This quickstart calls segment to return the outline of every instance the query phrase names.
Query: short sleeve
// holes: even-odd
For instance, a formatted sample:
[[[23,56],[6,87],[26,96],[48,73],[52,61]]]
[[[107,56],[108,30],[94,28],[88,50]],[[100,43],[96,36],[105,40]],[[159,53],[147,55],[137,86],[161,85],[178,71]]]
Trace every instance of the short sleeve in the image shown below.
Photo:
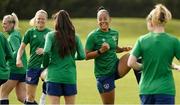
[[[30,41],[30,31],[27,31],[24,36],[22,42],[26,44],[27,45]]]
[[[94,46],[95,42],[94,35],[93,34],[89,34],[86,41],[85,49],[89,51],[93,51]]]
[[[132,50],[131,53],[131,55],[135,56],[136,58],[140,58],[138,57],[142,56],[142,51],[140,38],[135,44],[135,45]]]
[[[177,39],[175,43],[175,56],[179,61],[180,59],[180,41]]]

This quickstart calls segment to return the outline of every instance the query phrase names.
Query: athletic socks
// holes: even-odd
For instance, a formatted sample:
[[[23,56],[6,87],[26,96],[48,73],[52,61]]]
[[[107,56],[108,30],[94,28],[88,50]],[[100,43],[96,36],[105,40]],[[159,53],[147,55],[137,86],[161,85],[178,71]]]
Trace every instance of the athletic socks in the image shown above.
[[[134,72],[138,85],[141,77],[141,69],[140,71],[136,70],[134,70]],[[138,58],[137,62],[142,63],[142,58],[140,58],[142,57]]]
[[[40,98],[39,105],[45,105],[46,101],[46,94],[42,93],[41,97]]]
[[[45,93],[46,95],[46,82],[43,82],[42,87],[44,95]]]
[[[0,100],[0,105],[9,105],[9,100],[7,99],[2,99],[4,100]]]
[[[46,101],[46,82],[43,82],[42,86],[42,90],[43,90],[42,94],[40,98],[39,104],[41,105],[45,105]]]
[[[134,72],[138,85],[141,77],[141,71],[134,70]]]
[[[25,100],[24,104],[27,105],[38,105],[36,101],[32,102],[27,101]]]

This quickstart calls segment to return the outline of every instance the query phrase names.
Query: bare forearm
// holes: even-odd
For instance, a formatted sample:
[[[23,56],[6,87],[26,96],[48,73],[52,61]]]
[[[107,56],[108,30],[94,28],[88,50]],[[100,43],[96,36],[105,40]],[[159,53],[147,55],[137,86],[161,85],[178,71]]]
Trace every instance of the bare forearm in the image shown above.
[[[117,47],[116,49],[116,53],[120,53],[124,51],[123,50],[121,47]]]
[[[24,52],[25,46],[26,45],[22,44],[21,45],[17,53],[17,60],[20,60]]]
[[[99,56],[101,54],[98,54],[98,51],[94,51],[90,52],[86,52],[86,60],[93,59]]]
[[[17,55],[17,60],[21,59],[22,55],[23,55],[24,49],[19,49]]]
[[[131,55],[130,54],[128,61],[128,66],[134,69],[135,70],[141,70],[143,65],[142,64],[137,62],[137,58],[135,56]]]
[[[176,70],[180,70],[180,65],[178,65],[174,63],[173,62],[171,66],[172,68],[172,69]]]
[[[95,51],[90,51],[86,50],[86,60],[93,59],[106,52],[110,49],[110,47],[108,43],[104,42],[101,47],[101,48]]]
[[[116,49],[116,53],[120,53],[125,51],[129,51],[133,48],[131,47],[121,47],[117,46]]]
[[[141,70],[142,68],[142,64],[137,62],[135,63],[131,66],[134,70]]]

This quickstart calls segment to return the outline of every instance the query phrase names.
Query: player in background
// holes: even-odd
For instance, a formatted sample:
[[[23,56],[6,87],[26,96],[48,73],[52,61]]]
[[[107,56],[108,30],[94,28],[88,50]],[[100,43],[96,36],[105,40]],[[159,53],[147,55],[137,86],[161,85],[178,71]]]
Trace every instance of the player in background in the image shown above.
[[[7,64],[7,61],[13,58],[12,53],[12,51],[9,44],[7,40],[3,34],[3,33],[0,32],[0,59],[1,57],[0,62],[0,89],[2,84],[3,84],[9,79],[10,71]],[[8,104],[8,101],[0,101],[0,104]]]
[[[30,44],[30,58],[28,64],[28,69],[26,75],[26,99],[25,104],[37,104],[37,102],[35,100],[36,89],[38,84],[39,78],[43,70],[41,67],[43,56],[43,49],[45,41],[45,37],[48,32],[50,32],[50,29],[46,27],[46,24],[48,16],[47,12],[43,10],[38,10],[36,13],[34,18],[30,20],[30,25],[33,26],[33,27],[27,30],[25,34],[20,47],[18,51],[16,66],[17,64],[17,67],[23,67],[23,64],[21,58],[27,44]]]
[[[25,100],[25,91],[26,93],[25,85],[25,81],[27,65],[27,59],[26,54],[24,51],[22,58],[22,62],[24,66],[20,68],[16,67],[16,61],[17,53],[21,43],[21,36],[19,30],[18,32],[19,27],[18,25],[19,23],[18,18],[15,13],[10,14],[12,15],[5,15],[2,22],[2,26],[5,33],[6,31],[9,36],[8,37],[8,41],[11,49],[13,53],[13,59],[9,60],[8,63],[7,63],[10,69],[10,76],[8,81],[2,85],[1,90],[1,104],[9,104],[9,100],[8,97],[10,93],[11,93],[13,89],[15,89],[16,95],[18,100],[23,103]]]
[[[76,69],[76,65],[75,61],[77,60],[81,60],[85,59],[85,55],[83,47],[79,37],[77,36],[75,32],[76,32],[74,27],[70,19],[69,13],[64,10],[60,10],[55,16],[55,31],[49,32],[46,37],[45,45],[44,50],[44,62],[43,64],[46,69],[47,66],[47,75],[46,79],[47,83],[47,91],[48,97],[50,101],[50,104],[54,105],[55,104],[60,104],[60,100],[64,95],[65,103],[66,104],[75,104],[75,99],[77,92],[77,84]]]
[[[140,97],[142,105],[153,104],[169,104],[174,105],[175,103],[175,85],[173,76],[172,71],[172,67],[176,69],[180,69],[178,65],[172,65],[173,58],[176,57],[180,62],[180,41],[173,35],[166,32],[164,27],[167,22],[172,19],[170,11],[163,5],[159,4],[155,6],[155,7],[150,13],[147,17],[147,27],[150,32],[145,35],[141,36],[137,41],[132,51],[128,61],[128,65],[134,69],[137,70],[142,70],[142,73],[140,83]],[[142,57],[142,63],[138,63],[136,59],[140,57]]]
[[[86,50],[86,60],[93,59],[94,59],[95,68],[94,73],[95,71],[95,75],[97,82],[97,87],[99,91],[103,104],[114,104],[115,100],[115,80],[121,78],[127,74],[131,68],[127,66],[127,62],[129,55],[130,54],[127,54],[123,55],[119,60],[116,54],[117,53],[125,52],[131,50],[131,47],[119,47],[118,45],[119,33],[111,28],[110,27],[110,23],[111,19],[108,11],[105,9],[101,7],[98,12],[97,15],[97,20],[99,27],[99,28],[94,30],[90,33],[89,34],[86,43],[85,52]]]

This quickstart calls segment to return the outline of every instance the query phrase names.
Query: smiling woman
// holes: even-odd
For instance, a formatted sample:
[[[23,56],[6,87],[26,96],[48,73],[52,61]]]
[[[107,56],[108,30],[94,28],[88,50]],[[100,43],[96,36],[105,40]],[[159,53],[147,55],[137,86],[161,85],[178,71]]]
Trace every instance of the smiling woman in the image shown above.
[[[77,75],[78,93],[76,99],[76,103],[79,104],[101,104],[101,100],[97,90],[95,87],[96,83],[95,79],[93,75],[93,60],[91,60],[87,61],[77,62]],[[137,37],[147,31],[145,21],[145,19],[129,18],[112,18],[111,21],[110,27],[114,28],[118,31],[120,31],[119,44],[120,45],[132,45],[134,44]],[[116,82],[115,98],[116,96],[115,103],[118,104],[140,104],[138,92],[138,87],[133,74],[133,71],[130,71],[126,76]],[[72,22],[74,23],[76,30],[80,35],[80,39],[82,40],[83,44],[84,46],[85,44],[85,38],[88,32],[96,28],[97,24],[97,19],[77,18],[76,19],[72,18]],[[180,39],[180,34],[178,37],[178,31],[175,29],[180,28],[180,20],[173,20],[168,23],[166,27],[167,31],[175,35]],[[180,104],[180,85],[178,85],[180,82],[180,73],[177,71],[173,71],[176,87],[176,104]],[[19,25],[21,33],[25,33],[24,32],[29,26],[29,20],[20,20]],[[10,104],[21,104],[21,103],[17,101],[15,92],[11,92],[9,97],[10,101]],[[39,99],[41,92],[42,88],[41,87],[41,81],[39,81],[38,87],[36,93],[36,99]],[[53,26],[54,21],[48,21],[48,26],[53,27],[54,25]],[[26,51],[28,51],[30,47],[26,46]],[[46,100],[46,104],[50,104],[49,100]],[[121,53],[123,54],[117,54],[118,57],[125,53]],[[63,96],[61,100],[61,104],[63,100]],[[84,97],[84,94],[86,94],[86,97]],[[177,61],[174,62],[178,63]],[[84,24],[89,24],[87,25]]]
[[[0,35],[0,53],[1,51],[0,55],[0,59],[1,57],[0,62],[0,87],[1,89],[1,85],[5,83],[8,79],[9,75],[9,69],[6,63],[8,59],[9,60],[12,59],[12,53],[8,42],[7,41],[7,40],[1,32]],[[7,99],[6,100],[2,102],[1,100],[0,103],[1,104],[8,104],[9,102]]]
[[[103,104],[114,104],[115,97],[115,80],[116,80],[124,76],[129,72],[130,68],[130,67],[127,66],[127,62],[129,55],[129,54],[124,55],[120,60],[117,57],[116,53],[120,53],[122,52],[131,50],[131,47],[119,47],[118,44],[119,33],[117,31],[110,28],[109,27],[111,20],[109,13],[106,9],[102,8],[101,7],[97,14],[97,22],[99,26],[99,28],[91,32],[88,36],[86,44],[86,59],[95,59],[95,74],[97,82],[97,87],[101,96],[101,98],[103,102]]]
[[[23,53],[25,48],[28,43],[30,44],[30,58],[28,66],[28,68],[26,76],[26,80],[27,86],[26,99],[25,104],[37,104],[35,100],[35,94],[39,79],[40,75],[43,70],[41,67],[42,60],[43,56],[43,49],[45,41],[45,35],[51,30],[48,28],[46,28],[46,23],[48,15],[46,11],[42,10],[38,10],[40,11],[37,11],[34,18],[30,20],[30,25],[34,26],[34,27],[29,29],[25,34],[22,42],[18,52],[16,65],[19,67],[23,67],[22,60],[21,62],[22,53]]]
[[[27,66],[27,60],[25,52],[23,54],[22,60],[24,67],[20,68],[16,67],[16,60],[17,52],[19,48],[21,41],[21,37],[20,32],[16,29],[18,29],[18,24],[19,22],[17,17],[15,13],[10,14],[12,15],[8,15],[4,16],[2,23],[3,28],[4,32],[7,32],[9,36],[8,37],[8,42],[12,51],[13,51],[13,59],[9,60],[8,61],[8,66],[10,69],[10,74],[9,79],[6,83],[2,85],[1,92],[1,104],[8,104],[9,102],[8,97],[11,91],[15,88],[16,88],[16,92],[17,98],[20,102],[24,102],[25,97],[25,93],[21,90],[25,90],[25,78]]]

